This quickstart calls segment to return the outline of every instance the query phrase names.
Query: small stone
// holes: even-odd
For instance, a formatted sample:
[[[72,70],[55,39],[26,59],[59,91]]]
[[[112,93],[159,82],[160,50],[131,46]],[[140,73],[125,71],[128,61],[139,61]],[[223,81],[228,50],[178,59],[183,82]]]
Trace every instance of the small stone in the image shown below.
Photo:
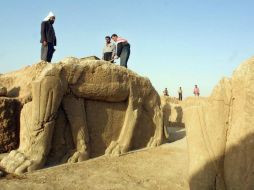
[[[6,87],[0,86],[0,96],[7,96],[7,88]]]
[[[0,171],[0,177],[3,177],[4,176],[4,172]]]

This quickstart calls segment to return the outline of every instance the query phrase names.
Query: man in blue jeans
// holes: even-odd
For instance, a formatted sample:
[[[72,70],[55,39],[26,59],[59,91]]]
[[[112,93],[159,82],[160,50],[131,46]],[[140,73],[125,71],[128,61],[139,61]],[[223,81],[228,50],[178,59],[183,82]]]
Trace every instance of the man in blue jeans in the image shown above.
[[[116,52],[116,58],[117,60],[120,56],[120,65],[127,68],[127,64],[130,54],[130,45],[126,39],[119,37],[115,34],[114,33],[111,37],[112,40],[117,43]]]
[[[53,26],[55,20],[55,16],[51,11],[46,18],[45,18],[41,24],[41,38],[40,42],[42,43],[41,52],[41,60],[48,61],[46,62],[51,62],[51,60],[53,56],[54,50],[55,52],[54,46],[56,46],[56,37],[55,32]]]

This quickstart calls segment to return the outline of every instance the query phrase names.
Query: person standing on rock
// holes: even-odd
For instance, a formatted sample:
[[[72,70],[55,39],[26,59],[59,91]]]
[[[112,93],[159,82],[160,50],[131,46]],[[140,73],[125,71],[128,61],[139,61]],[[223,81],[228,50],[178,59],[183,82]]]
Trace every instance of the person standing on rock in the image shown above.
[[[165,96],[169,96],[167,88],[165,88],[163,92],[164,97]]]
[[[46,62],[51,62],[53,56],[54,50],[55,52],[54,46],[56,46],[56,37],[53,25],[55,21],[55,16],[51,11],[46,18],[45,18],[41,24],[41,38],[40,43],[42,44],[41,49],[41,60],[48,61]]]
[[[197,85],[195,85],[194,90],[193,92],[195,96],[199,96],[200,94],[200,93],[199,89]]]
[[[117,44],[116,53],[115,59],[118,59],[120,56],[120,65],[127,68],[127,64],[130,54],[130,45],[126,39],[120,37],[119,38],[117,34],[112,34],[111,39]]]
[[[116,46],[115,44],[111,42],[111,40],[110,36],[107,36],[105,37],[106,43],[103,49],[103,54],[102,59],[106,61],[111,61],[109,62],[113,63],[116,50]]]
[[[182,87],[179,87],[178,93],[179,101],[182,101]]]

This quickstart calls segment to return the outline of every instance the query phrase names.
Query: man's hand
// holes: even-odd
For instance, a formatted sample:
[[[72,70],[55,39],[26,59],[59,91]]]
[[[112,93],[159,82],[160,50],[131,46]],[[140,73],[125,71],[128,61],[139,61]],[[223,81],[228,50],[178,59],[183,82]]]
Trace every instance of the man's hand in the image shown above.
[[[47,46],[47,42],[45,41],[43,41],[43,45],[46,46]]]
[[[115,55],[114,59],[118,59],[120,57],[116,56]]]

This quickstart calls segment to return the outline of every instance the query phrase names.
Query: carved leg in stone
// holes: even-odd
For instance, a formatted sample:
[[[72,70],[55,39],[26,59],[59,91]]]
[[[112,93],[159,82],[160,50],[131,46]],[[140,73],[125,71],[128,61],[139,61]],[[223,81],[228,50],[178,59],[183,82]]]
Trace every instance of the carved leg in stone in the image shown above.
[[[167,129],[163,127],[163,118],[161,108],[160,110],[159,106],[156,106],[156,108],[154,108],[154,111],[153,122],[155,126],[156,127],[154,136],[152,137],[147,145],[147,147],[155,147],[161,145],[166,136],[168,136],[168,134]]]
[[[1,165],[9,172],[14,173],[22,173],[35,170],[41,168],[44,164],[50,149],[53,130],[54,130],[55,120],[59,106],[63,97],[64,89],[60,80],[58,77],[50,76],[45,76],[42,80],[32,83],[32,89],[33,99],[31,105],[27,106],[26,110],[22,110],[23,114],[21,121],[21,139],[20,146],[18,150],[14,150],[1,161]],[[23,134],[22,130],[26,130],[27,132]],[[22,135],[26,135],[29,137],[22,137]]]
[[[75,152],[71,158],[69,158],[68,162],[78,162],[83,161],[89,159],[89,137],[87,125],[86,120],[86,116],[85,109],[84,100],[80,98],[76,98],[73,96],[69,95],[64,97],[63,102],[63,106],[68,119],[71,127],[73,139],[74,143],[76,147],[76,151]]]
[[[153,147],[158,146],[162,143],[166,136],[168,136],[167,129],[163,127],[163,116],[162,111],[159,105],[160,105],[160,100],[158,97],[157,93],[156,93],[152,91],[146,98],[143,106],[144,108],[152,119],[153,119],[153,124],[155,128],[154,136],[151,138],[147,145],[147,147]]]
[[[132,140],[134,130],[137,125],[138,118],[140,117],[141,107],[141,100],[139,99],[133,99],[134,96],[132,95],[133,91],[131,90],[127,108],[124,122],[120,135],[117,141],[112,141],[108,148],[106,149],[105,154],[118,155],[125,153],[128,151],[129,151],[131,144],[131,138]]]

